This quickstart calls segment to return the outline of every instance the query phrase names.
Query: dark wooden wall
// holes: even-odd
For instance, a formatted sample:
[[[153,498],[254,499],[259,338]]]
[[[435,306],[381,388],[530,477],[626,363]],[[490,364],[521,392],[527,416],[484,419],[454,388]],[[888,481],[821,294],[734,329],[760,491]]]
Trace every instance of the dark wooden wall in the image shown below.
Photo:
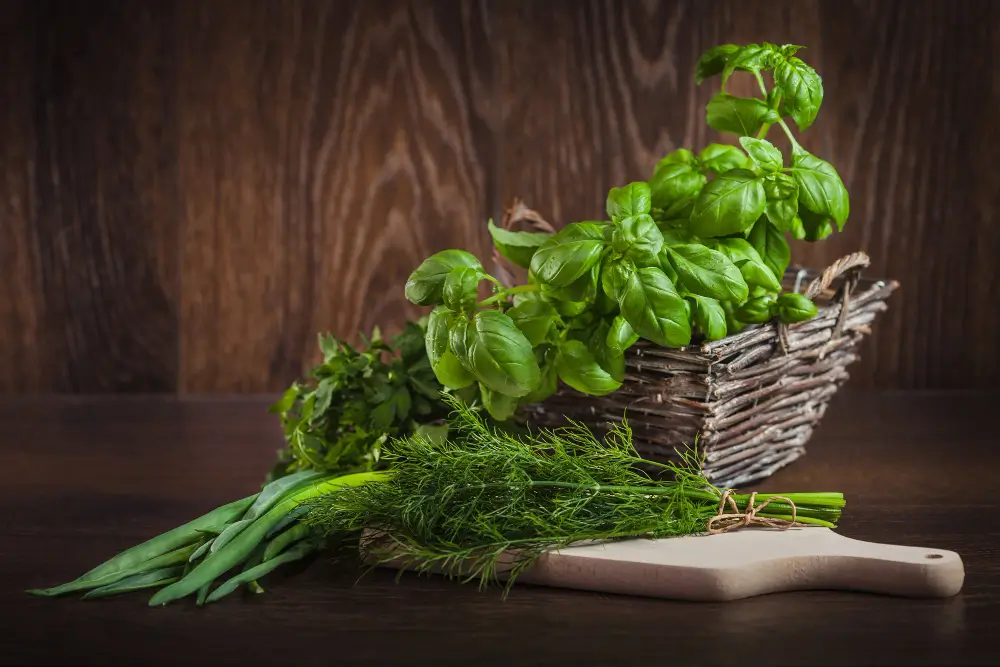
[[[852,215],[845,232],[817,245],[796,244],[793,260],[817,267],[860,247],[873,257],[872,273],[903,283],[853,371],[853,385],[906,388],[991,386],[1000,381],[1000,295],[994,263],[1000,252],[1000,143],[1000,2],[959,0],[791,1],[634,0],[330,1],[66,1],[0,1],[0,392],[251,392],[279,390],[315,360],[315,333],[323,329],[350,337],[377,324],[390,331],[419,312],[401,296],[404,278],[425,255],[448,246],[487,251],[485,223],[516,195],[560,223],[598,215],[608,186],[646,177],[657,158],[675,147],[718,139],[703,123],[709,85],[695,87],[691,68],[701,50],[721,42],[793,42],[808,46],[804,56],[824,77],[827,101],[803,143],[838,166],[852,195]]]

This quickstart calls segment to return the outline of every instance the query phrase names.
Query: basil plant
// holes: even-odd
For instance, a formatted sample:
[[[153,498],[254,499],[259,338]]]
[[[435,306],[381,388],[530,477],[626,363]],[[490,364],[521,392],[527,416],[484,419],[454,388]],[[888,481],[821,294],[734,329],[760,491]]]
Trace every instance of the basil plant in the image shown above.
[[[818,309],[805,295],[782,291],[781,279],[790,261],[789,237],[816,242],[843,228],[850,208],[846,189],[832,165],[802,149],[785,120],[790,119],[801,131],[813,123],[823,97],[822,81],[815,71],[794,55],[801,47],[767,44],[725,45],[708,50],[696,64],[696,80],[720,76],[720,90],[707,105],[707,125],[738,136],[739,145],[710,144],[697,153],[681,147],[658,161],[649,180],[612,188],[606,197],[606,219],[570,223],[555,234],[506,230],[488,223],[496,247],[507,260],[528,270],[527,284],[508,287],[489,274],[475,256],[462,250],[449,249],[428,257],[406,282],[405,296],[416,305],[433,306],[426,332],[426,351],[438,381],[456,391],[477,385],[483,406],[496,420],[510,419],[519,405],[543,401],[563,383],[585,394],[602,395],[618,390],[625,377],[625,351],[641,338],[667,348],[680,348],[696,340],[719,340],[750,325],[776,319],[789,324],[814,317]],[[758,81],[761,97],[741,98],[726,93],[726,82],[735,71],[749,72]],[[790,138],[790,160],[765,137],[776,125]],[[494,295],[479,301],[479,286],[484,280],[492,284]],[[770,72],[773,85],[769,90],[762,74]]]

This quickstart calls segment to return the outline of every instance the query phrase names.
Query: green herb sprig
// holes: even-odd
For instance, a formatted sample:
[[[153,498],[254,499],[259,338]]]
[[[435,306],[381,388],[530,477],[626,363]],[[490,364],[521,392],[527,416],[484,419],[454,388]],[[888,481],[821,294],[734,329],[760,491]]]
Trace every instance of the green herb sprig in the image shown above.
[[[447,441],[434,443],[420,436],[393,441],[385,453],[391,464],[384,481],[341,489],[309,499],[303,521],[327,535],[369,529],[375,537],[363,545],[375,562],[398,561],[420,571],[441,571],[485,584],[505,574],[508,586],[545,551],[583,541],[639,537],[665,537],[704,532],[707,520],[716,514],[722,493],[703,477],[695,452],[684,452],[680,464],[654,464],[641,458],[635,450],[627,423],[616,426],[602,442],[579,423],[518,437],[489,425],[480,413],[453,399],[448,399],[454,409]],[[778,494],[796,504],[796,521],[833,528],[844,505],[843,494],[835,493]],[[762,517],[791,520],[792,507],[776,499],[757,514]],[[653,465],[673,474],[667,481],[654,479],[640,467]],[[733,495],[739,509],[745,512],[749,495]],[[761,501],[773,496],[757,494]]]
[[[307,470],[346,474],[372,470],[378,466],[381,446],[390,438],[405,435],[421,427],[428,427],[446,416],[447,411],[440,399],[441,386],[430,367],[424,344],[426,320],[409,323],[391,342],[384,341],[377,327],[369,338],[363,337],[364,346],[361,350],[328,334],[320,334],[318,340],[324,361],[311,370],[307,382],[295,382],[269,410],[280,416],[286,444],[268,477],[270,481],[299,470]]]
[[[696,80],[721,75],[720,90],[707,105],[706,121],[714,129],[739,135],[740,147],[712,143],[699,153],[683,148],[671,152],[656,165],[651,179],[610,189],[606,202],[607,220],[573,222],[554,234],[504,229],[487,224],[500,255],[528,270],[527,284],[509,287],[488,273],[474,255],[454,248],[432,255],[414,271],[406,285],[406,297],[415,304],[433,306],[426,334],[427,352],[433,372],[444,387],[478,393],[484,406],[496,420],[508,420],[521,405],[545,400],[563,383],[585,394],[602,395],[618,390],[625,377],[624,352],[640,338],[668,348],[684,347],[695,339],[718,340],[747,326],[777,319],[786,324],[806,320],[818,313],[815,304],[805,295],[782,291],[781,279],[790,261],[789,237],[817,241],[842,228],[850,210],[847,191],[833,166],[802,148],[784,119],[789,118],[803,131],[815,121],[824,93],[818,73],[795,56],[801,46],[764,44],[723,45],[707,51],[696,64]],[[742,98],[726,93],[726,82],[735,71],[750,72],[759,84],[761,98]],[[792,144],[790,162],[765,136],[777,124]],[[482,301],[476,299],[481,281],[493,283],[494,295]],[[763,75],[770,74],[773,84],[769,90]]]

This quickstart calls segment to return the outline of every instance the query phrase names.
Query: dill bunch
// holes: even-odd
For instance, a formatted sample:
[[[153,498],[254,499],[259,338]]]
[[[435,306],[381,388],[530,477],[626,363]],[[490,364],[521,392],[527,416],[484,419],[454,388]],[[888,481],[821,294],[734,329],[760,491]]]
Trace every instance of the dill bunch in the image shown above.
[[[443,398],[452,407],[447,440],[434,442],[419,435],[393,440],[384,455],[390,467],[384,481],[343,489],[311,499],[305,506],[303,522],[327,534],[366,530],[361,547],[374,563],[396,562],[420,571],[435,571],[485,584],[505,577],[507,589],[543,552],[583,541],[641,537],[658,538],[703,532],[708,519],[717,514],[722,493],[703,477],[696,451],[683,452],[679,463],[660,464],[643,459],[633,447],[631,431],[625,421],[615,426],[601,442],[584,425],[570,421],[566,426],[517,435],[499,429],[487,422],[478,411],[451,395]],[[797,522],[833,527],[845,502],[839,493],[782,494],[794,503]],[[791,520],[792,507],[783,501],[772,501],[756,516]],[[732,495],[742,512],[747,508],[748,495]],[[661,480],[645,472],[641,466],[658,468],[665,474]]]

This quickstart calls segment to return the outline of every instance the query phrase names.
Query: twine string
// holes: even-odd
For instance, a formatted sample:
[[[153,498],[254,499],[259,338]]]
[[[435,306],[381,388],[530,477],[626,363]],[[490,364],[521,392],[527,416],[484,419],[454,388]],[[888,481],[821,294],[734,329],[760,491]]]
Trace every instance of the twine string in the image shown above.
[[[733,496],[733,489],[727,489],[722,494],[716,515],[708,519],[706,525],[707,531],[711,534],[725,533],[735,529],[752,526],[762,526],[785,530],[791,527],[807,525],[796,521],[796,505],[786,496],[770,496],[762,501],[759,505],[755,505],[757,492],[750,493],[745,512],[741,512]],[[791,520],[777,518],[758,516],[772,501],[783,501],[791,507]]]

